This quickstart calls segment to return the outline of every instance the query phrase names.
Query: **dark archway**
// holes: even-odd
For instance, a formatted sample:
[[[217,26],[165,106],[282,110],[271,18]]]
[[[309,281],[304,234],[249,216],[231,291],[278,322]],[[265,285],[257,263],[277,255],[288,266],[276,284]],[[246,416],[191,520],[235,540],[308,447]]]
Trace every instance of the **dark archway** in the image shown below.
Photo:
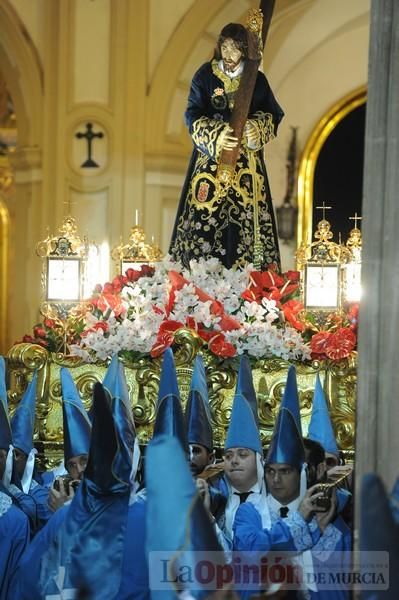
[[[344,243],[347,239],[349,232],[354,226],[354,221],[348,219],[356,213],[361,216],[363,177],[364,147],[366,103],[364,103],[348,113],[334,128],[325,141],[318,155],[314,173],[313,194],[313,234],[316,229],[318,221],[322,218],[322,211],[315,208],[321,206],[324,200],[326,206],[332,206],[331,210],[326,211],[326,217],[331,223],[336,242],[340,232]]]

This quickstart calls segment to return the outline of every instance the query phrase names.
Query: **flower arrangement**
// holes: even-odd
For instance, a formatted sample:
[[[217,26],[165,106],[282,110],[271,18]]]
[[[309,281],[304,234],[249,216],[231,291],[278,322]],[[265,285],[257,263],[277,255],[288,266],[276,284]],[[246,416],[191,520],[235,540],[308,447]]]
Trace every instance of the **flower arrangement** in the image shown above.
[[[230,358],[245,353],[256,359],[275,356],[290,360],[307,361],[313,358],[337,360],[348,357],[356,348],[357,313],[355,307],[346,313],[329,315],[321,329],[312,315],[306,312],[299,299],[299,273],[291,270],[280,274],[271,269],[264,272],[254,271],[252,265],[237,270],[227,269],[216,259],[191,261],[189,270],[167,258],[155,267],[146,265],[128,270],[102,286],[97,285],[91,298],[74,318],[72,332],[68,333],[68,351],[90,362],[106,359],[116,353],[132,358],[150,354],[153,358],[161,355],[166,347],[173,345],[176,332],[183,328],[194,330],[211,353],[222,358]],[[57,332],[51,319],[46,319],[34,327],[34,336],[25,336],[24,340],[40,344],[53,351],[57,349]]]

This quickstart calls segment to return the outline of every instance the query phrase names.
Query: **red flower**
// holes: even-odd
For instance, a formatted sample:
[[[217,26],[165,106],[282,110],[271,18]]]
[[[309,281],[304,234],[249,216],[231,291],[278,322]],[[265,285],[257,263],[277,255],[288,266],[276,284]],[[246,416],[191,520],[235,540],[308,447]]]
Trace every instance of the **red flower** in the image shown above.
[[[112,283],[108,282],[104,284],[103,291],[104,294],[112,294],[114,290]]]
[[[44,328],[40,326],[35,326],[33,329],[34,336],[40,338],[45,338],[46,336],[46,332]]]
[[[268,288],[281,287],[284,283],[284,279],[274,271],[270,270],[264,272],[260,272],[254,271],[250,273],[250,287],[254,285],[255,287]]]
[[[118,294],[123,288],[126,285],[128,281],[127,277],[120,275],[118,275],[113,279],[112,284],[113,292]]]
[[[294,271],[290,270],[284,273],[284,274],[289,281],[295,282],[299,282],[300,278],[300,272],[298,271]]]
[[[227,341],[223,333],[216,333],[210,340],[208,345],[211,352],[223,358],[232,357],[236,355],[236,349],[231,343]]]
[[[141,271],[136,270],[131,268],[128,268],[125,273],[125,275],[128,281],[130,282],[134,282],[138,280],[141,276]]]
[[[198,329],[198,325],[194,318],[190,316],[187,316],[186,319],[186,323],[187,327],[195,331],[199,330]]]
[[[157,338],[152,348],[150,353],[153,358],[160,356],[164,351],[164,350],[172,345],[174,341],[174,335],[176,331],[184,327],[183,323],[171,320],[167,320],[162,322],[159,329],[158,333]]]
[[[248,288],[242,292],[241,297],[245,300],[252,302],[260,302],[263,296],[261,288],[257,287],[251,287],[253,288]]]
[[[304,323],[297,318],[298,315],[304,308],[302,303],[293,299],[288,301],[282,305],[282,310],[284,314],[286,320],[298,331],[304,331],[305,327]]]
[[[151,277],[154,275],[155,269],[154,267],[144,264],[142,265],[141,266],[141,276],[144,277]]]
[[[350,328],[351,330],[356,332],[358,324],[359,305],[360,304],[356,303],[350,307],[350,309],[347,314],[347,318],[350,323]]]
[[[330,336],[326,343],[325,352],[328,358],[332,360],[340,360],[344,358],[347,358],[354,349],[356,345],[356,336],[352,330],[348,327],[346,328],[342,328],[330,335]]]
[[[55,321],[53,319],[45,318],[44,319],[43,323],[44,325],[44,326],[50,329],[53,329],[55,325]]]
[[[104,332],[108,331],[109,327],[107,323],[104,321],[99,321],[93,326],[92,330],[103,330]]]
[[[311,338],[310,345],[312,354],[317,355],[317,358],[321,359],[326,355],[325,350],[326,352],[326,347],[328,340],[332,335],[330,332],[322,331],[316,334]]]

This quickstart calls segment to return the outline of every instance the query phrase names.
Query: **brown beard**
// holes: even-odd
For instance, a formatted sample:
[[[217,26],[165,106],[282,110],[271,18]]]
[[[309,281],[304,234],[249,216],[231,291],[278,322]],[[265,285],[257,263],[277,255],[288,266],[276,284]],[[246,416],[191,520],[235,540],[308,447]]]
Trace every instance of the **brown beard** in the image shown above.
[[[224,70],[229,72],[233,72],[239,65],[241,61],[241,59],[238,59],[240,60],[236,62],[232,62],[232,61],[228,63],[224,60],[222,59]]]

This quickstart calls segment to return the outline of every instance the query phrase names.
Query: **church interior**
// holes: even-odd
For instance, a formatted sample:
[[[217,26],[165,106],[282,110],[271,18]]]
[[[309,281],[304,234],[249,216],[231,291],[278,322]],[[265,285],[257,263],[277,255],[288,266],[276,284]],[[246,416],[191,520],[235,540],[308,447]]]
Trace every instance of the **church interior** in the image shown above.
[[[141,445],[151,441],[159,390],[162,385],[161,354],[172,345],[183,404],[187,405],[194,361],[204,343],[215,447],[222,453],[236,391],[238,356],[249,351],[259,414],[258,426],[264,449],[273,443],[281,399],[288,388],[288,366],[296,365],[302,425],[310,433],[316,376],[321,379],[342,461],[351,466],[350,479],[354,494],[353,541],[355,548],[368,549],[360,540],[364,519],[374,520],[398,476],[397,466],[399,409],[396,343],[399,324],[399,299],[396,287],[399,218],[396,206],[399,67],[395,61],[399,12],[394,0],[275,0],[259,68],[264,73],[285,116],[263,151],[279,241],[281,282],[265,284],[267,268],[254,268],[260,277],[240,289],[246,301],[260,293],[265,305],[277,299],[279,331],[289,325],[282,350],[271,329],[269,352],[259,350],[261,335],[252,344],[249,332],[258,318],[247,310],[247,341],[234,334],[239,313],[227,309],[228,290],[222,307],[213,279],[225,279],[229,291],[243,280],[206,263],[180,271],[169,258],[171,238],[193,146],[184,118],[194,73],[213,56],[222,27],[231,22],[245,25],[249,10],[259,8],[258,0],[0,0],[0,353],[7,360],[6,381],[10,408],[14,411],[37,369],[35,444],[42,468],[54,469],[63,457],[63,398],[59,375],[68,366],[88,410],[95,386],[109,371],[109,361],[118,348],[100,343],[112,324],[99,333],[98,314],[119,316],[121,287],[115,292],[116,281],[129,267],[132,289],[151,294],[159,312],[160,296],[144,281],[149,269],[166,259],[165,267],[154,267],[160,291],[165,279],[173,287],[174,325],[169,314],[150,346],[138,323],[128,334],[140,338],[132,353],[121,351],[135,422]],[[71,273],[65,297],[50,290],[53,250],[61,241],[83,254],[73,267],[80,278],[75,300]],[[185,284],[207,304],[209,323],[218,314],[219,323],[228,323],[209,334],[196,324],[193,332],[176,307]],[[381,490],[366,518],[361,502],[367,472],[381,478]],[[326,247],[331,254],[327,261],[335,287],[335,299],[324,300],[310,277],[324,275]],[[391,549],[383,535],[370,543],[370,549]],[[147,338],[161,322],[155,309]],[[208,193],[209,183],[200,183],[200,193]],[[289,284],[296,293],[283,297]],[[398,561],[398,548],[392,544],[392,554]],[[113,287],[112,302],[105,292]]]

